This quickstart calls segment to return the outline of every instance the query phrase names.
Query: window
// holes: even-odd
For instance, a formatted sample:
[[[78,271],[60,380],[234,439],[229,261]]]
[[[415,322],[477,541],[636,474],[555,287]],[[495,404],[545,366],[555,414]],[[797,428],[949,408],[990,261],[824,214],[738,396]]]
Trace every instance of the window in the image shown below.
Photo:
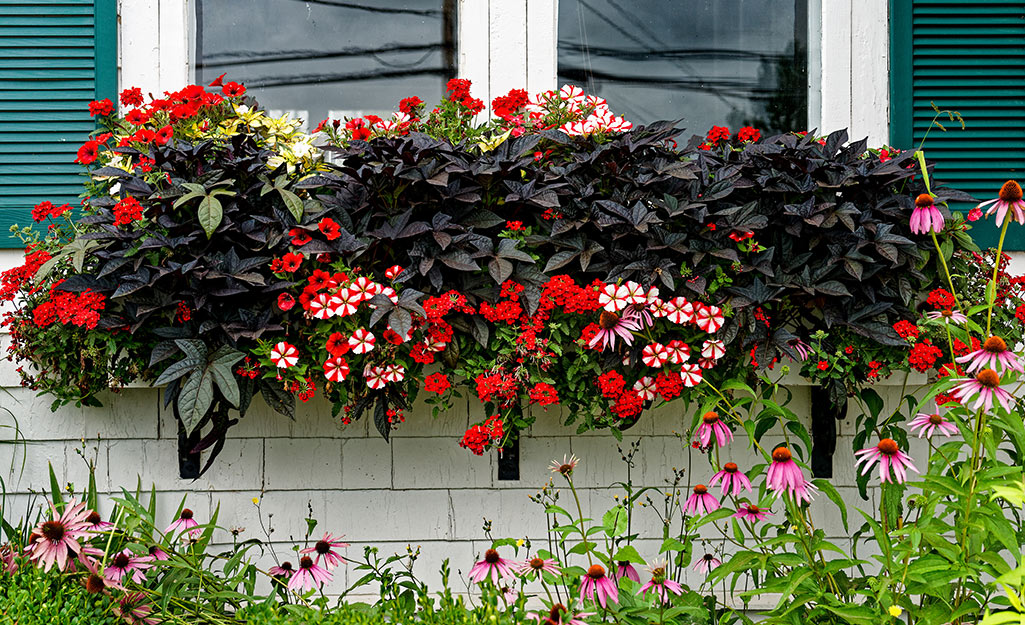
[[[395,111],[399,99],[415,93],[429,103],[441,98],[446,80],[455,75],[455,0],[195,0],[194,59],[197,83],[207,84],[224,72],[227,80],[242,82],[263,107],[272,111],[286,111],[315,124],[326,117]]]
[[[727,124],[732,129],[751,124],[766,133],[808,129],[808,93],[809,5],[817,4],[812,0],[624,0],[559,0],[558,82],[575,84],[608,100],[611,108],[636,123],[683,119],[682,126],[699,135],[714,125]]]

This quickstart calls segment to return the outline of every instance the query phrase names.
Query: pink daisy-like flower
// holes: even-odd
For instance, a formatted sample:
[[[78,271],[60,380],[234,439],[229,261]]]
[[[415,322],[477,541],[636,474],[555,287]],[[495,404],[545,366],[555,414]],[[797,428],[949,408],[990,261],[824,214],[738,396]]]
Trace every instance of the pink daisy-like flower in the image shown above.
[[[978,372],[974,378],[963,378],[955,380],[958,384],[952,389],[952,396],[963,403],[978,395],[977,399],[971,409],[977,409],[983,406],[986,411],[992,410],[994,397],[1003,406],[1005,410],[1010,411],[1013,403],[1013,397],[1007,391],[1000,387],[1000,377],[993,369],[985,368]]]
[[[918,413],[909,423],[909,429],[913,432],[919,429],[918,438],[922,437],[931,438],[938,430],[940,434],[948,437],[958,433],[958,429],[956,425],[938,413]]]
[[[682,595],[682,586],[678,583],[666,577],[665,563],[658,563],[648,569],[651,574],[651,579],[645,584],[641,588],[638,594],[646,596],[648,592],[651,592],[659,598],[660,602],[664,604],[669,602],[669,592],[678,595]]]
[[[792,339],[789,343],[790,347],[797,353],[801,362],[806,361],[811,353],[811,349],[809,345],[800,339]]]
[[[567,608],[562,603],[555,603],[547,613],[531,613],[526,616],[540,624],[549,625],[588,625],[583,619],[593,615],[593,613],[579,613],[575,614]]]
[[[323,538],[316,542],[314,546],[301,550],[300,553],[307,554],[316,554],[315,563],[319,565],[323,559],[325,565],[329,571],[339,565],[344,564],[344,558],[334,550],[350,547],[349,543],[340,541],[341,536],[335,538],[332,534],[325,532]]]
[[[469,576],[470,581],[477,583],[482,582],[490,576],[493,584],[498,586],[500,578],[514,577],[514,567],[519,566],[515,562],[503,559],[495,549],[488,549],[485,553],[484,558],[480,561],[474,564],[470,571]]]
[[[1021,187],[1016,181],[1008,180],[1001,188],[997,198],[979,204],[976,208],[988,207],[985,213],[987,217],[995,212],[997,225],[1003,225],[1009,209],[1011,213],[1011,218],[1017,220],[1019,224],[1025,225],[1025,203]]]
[[[695,364],[685,364],[681,366],[680,376],[685,387],[697,387],[703,380],[703,374],[699,365]]]
[[[799,467],[792,457],[790,450],[784,446],[779,446],[772,453],[772,462],[767,472],[766,483],[770,489],[779,494],[789,494],[797,501],[811,501],[811,491],[815,488],[804,477]]]
[[[626,309],[621,316],[613,312],[602,311],[598,320],[599,329],[587,345],[602,351],[607,347],[615,348],[615,342],[617,337],[621,338],[625,344],[632,345],[634,338],[632,332],[641,330],[636,314],[632,309]]]
[[[656,368],[660,368],[664,366],[669,359],[669,353],[667,349],[663,344],[655,342],[645,346],[642,352],[642,360],[646,366]]]
[[[722,327],[725,321],[724,317],[720,308],[716,306],[712,306],[700,305],[695,312],[695,324],[702,330],[708,333],[715,333]]]
[[[340,356],[327,359],[323,366],[325,377],[328,381],[335,382],[343,382],[351,370],[345,358]]]
[[[545,559],[540,557],[536,557],[516,565],[521,575],[532,575],[539,578],[543,573],[548,573],[554,575],[559,575],[561,571],[554,559]]]
[[[875,463],[879,462],[881,482],[891,482],[891,468],[893,472],[892,482],[903,483],[907,480],[907,468],[919,472],[912,462],[910,457],[899,449],[898,444],[893,439],[884,438],[875,446],[862,449],[854,453],[858,458],[856,466],[865,462],[862,475],[867,474]]]
[[[152,607],[146,602],[147,596],[145,592],[139,591],[137,592],[127,593],[121,596],[113,607],[113,612],[129,625],[156,625],[162,621],[151,616],[152,612]]]
[[[910,228],[913,233],[920,234],[927,234],[931,232],[939,233],[943,230],[944,224],[944,218],[941,212],[935,205],[933,197],[930,194],[924,193],[918,196],[915,201],[915,205],[910,220]]]
[[[199,524],[194,518],[194,514],[192,510],[188,508],[183,508],[178,518],[167,527],[163,533],[170,534],[187,531],[192,538],[197,537],[201,533],[197,528]]]
[[[97,534],[113,528],[114,524],[103,520],[101,515],[96,511],[90,511],[85,520],[86,524],[85,530],[92,534]]]
[[[754,504],[748,503],[740,506],[735,514],[731,516],[751,522],[761,521],[765,520],[771,511],[765,508],[761,508]]]
[[[158,546],[154,545],[149,547],[148,552],[148,558],[152,561],[158,562],[161,561],[166,561],[170,559],[170,556],[163,550]]]
[[[87,518],[89,513],[84,502],[75,504],[72,500],[59,515],[55,506],[51,503],[52,519],[40,522],[32,532],[27,550],[30,550],[30,560],[34,560],[48,572],[55,563],[59,571],[65,571],[69,564],[69,557],[79,554],[82,548],[78,541],[89,538]]]
[[[630,302],[631,293],[626,285],[606,284],[599,292],[599,303],[605,311],[612,313],[616,313],[624,309]]]
[[[301,556],[300,561],[299,568],[290,578],[287,586],[289,590],[305,592],[331,581],[333,577],[329,571],[317,565],[311,557],[307,556]]]
[[[723,469],[715,474],[709,481],[709,486],[713,486],[721,482],[721,494],[724,496],[728,493],[735,497],[739,496],[742,490],[745,489],[749,492],[753,491],[751,482],[743,472],[741,472],[736,464],[732,462],[728,462],[723,465]]]
[[[925,313],[928,320],[937,320],[941,319],[946,323],[963,324],[967,322],[967,317],[962,313],[958,311],[950,309],[946,309],[938,311],[929,311]]]
[[[299,353],[296,347],[287,342],[283,341],[276,344],[270,351],[270,358],[273,364],[278,368],[285,369],[294,366],[298,363],[298,357]]]
[[[966,369],[966,373],[973,373],[984,368],[994,369],[998,374],[1007,369],[1023,372],[1023,368],[1017,356],[1009,350],[1005,341],[1000,337],[995,335],[988,338],[979,349],[964,356],[956,358],[957,363],[969,363]]]
[[[721,564],[721,560],[716,557],[712,554],[706,553],[702,557],[697,559],[692,567],[693,570],[706,574]]]
[[[667,350],[668,350],[670,362],[674,364],[682,364],[688,361],[691,355],[691,351],[689,345],[683,341],[676,339],[668,342],[666,346]]]
[[[633,386],[632,389],[637,392],[643,401],[648,401],[654,399],[657,393],[656,389],[655,380],[650,376],[644,376],[636,381]]]
[[[364,370],[363,376],[368,387],[375,390],[383,388],[387,384],[387,380],[384,367],[376,366],[367,366]]]
[[[363,328],[360,328],[353,332],[352,336],[349,337],[348,342],[353,352],[357,354],[362,354],[367,353],[374,349],[376,338],[370,331]]]
[[[137,557],[130,551],[126,549],[114,556],[104,569],[103,573],[105,578],[116,583],[123,583],[124,578],[128,578],[136,584],[143,584],[146,580],[146,575],[144,571],[153,567],[148,562],[148,557]]]
[[[6,544],[1,546],[0,547],[0,573],[12,575],[17,571],[19,567],[14,558],[14,551],[10,544]]]
[[[693,487],[692,493],[685,503],[684,509],[687,514],[703,514],[712,512],[718,509],[720,505],[719,501],[712,495],[708,492],[708,488],[704,484],[699,484]]]
[[[640,578],[639,574],[635,567],[628,561],[615,561],[614,578],[617,580],[624,578],[639,582]]]
[[[696,433],[701,446],[707,448],[710,444],[712,436],[714,433],[718,447],[722,447],[730,443],[733,439],[733,432],[722,421],[719,415],[713,411],[709,411],[703,415],[701,423],[698,428]]]
[[[314,298],[311,299],[308,308],[310,316],[316,319],[323,320],[328,319],[336,314],[334,308],[332,308],[333,298],[331,295],[322,292],[317,294]]]
[[[701,353],[702,357],[712,360],[717,360],[725,354],[725,345],[722,340],[714,339],[710,339],[703,342]]]
[[[672,299],[664,303],[662,308],[668,321],[677,324],[682,324],[690,322],[694,319],[694,305],[683,297],[679,296]]]
[[[600,565],[595,564],[589,567],[581,582],[580,589],[580,598],[582,602],[586,598],[597,601],[604,609],[608,602],[618,603],[618,588],[615,582],[607,576],[604,568]]]
[[[295,573],[292,563],[288,561],[285,561],[280,564],[269,568],[268,573],[273,576],[285,579],[290,579]]]

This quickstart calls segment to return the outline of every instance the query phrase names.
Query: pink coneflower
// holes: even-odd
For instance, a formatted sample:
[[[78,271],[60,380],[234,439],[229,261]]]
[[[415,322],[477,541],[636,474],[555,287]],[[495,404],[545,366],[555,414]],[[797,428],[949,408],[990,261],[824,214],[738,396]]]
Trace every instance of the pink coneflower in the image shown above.
[[[197,528],[199,524],[193,519],[194,514],[192,510],[188,508],[183,508],[180,513],[179,517],[166,528],[164,534],[171,534],[181,531],[183,532],[187,531],[190,537],[195,538],[201,533]]]
[[[124,594],[113,607],[114,612],[123,620],[130,625],[136,625],[140,624],[151,625],[155,625],[160,622],[159,619],[150,616],[152,613],[152,607],[146,601],[147,595],[142,591]]]
[[[650,581],[643,585],[638,593],[646,596],[649,591],[654,593],[662,603],[669,603],[669,592],[678,595],[682,595],[682,586],[678,583],[667,578],[664,563],[659,563],[650,568],[651,577]]]
[[[1008,392],[1000,387],[1000,377],[994,370],[986,368],[978,372],[974,378],[964,378],[955,380],[959,384],[952,389],[952,396],[963,403],[978,394],[978,398],[971,409],[977,409],[981,406],[987,411],[992,409],[994,397],[998,400],[1005,410],[1010,411],[1013,398]]]
[[[511,577],[514,575],[513,567],[515,563],[501,558],[496,549],[489,549],[485,551],[484,559],[478,562],[471,568],[469,577],[472,582],[479,583],[484,581],[490,575],[493,583],[497,586],[499,582],[500,578]]]
[[[342,537],[335,537],[329,533],[325,532],[324,537],[313,546],[302,550],[300,553],[307,554],[316,554],[316,563],[320,564],[322,557],[328,570],[332,570],[335,567],[344,563],[344,558],[334,550],[350,547],[350,544],[337,540]]]
[[[931,320],[943,319],[945,323],[963,324],[967,322],[967,317],[961,312],[951,309],[943,309],[945,310],[933,311],[929,311],[926,313],[926,317]]]
[[[973,373],[984,368],[994,369],[998,374],[1008,368],[1022,373],[1023,368],[1016,355],[1008,349],[1006,342],[1001,337],[993,335],[988,338],[979,349],[964,356],[956,358],[957,363],[970,363],[966,368],[966,373]]]
[[[890,469],[894,470],[892,482],[903,483],[907,480],[907,468],[919,472],[912,462],[910,457],[899,449],[898,444],[893,439],[884,438],[875,446],[859,450],[855,454],[858,458],[856,466],[864,462],[865,464],[862,474],[867,474],[878,460],[880,468],[880,477],[882,482],[891,482]]]
[[[926,234],[932,232],[940,233],[944,226],[944,218],[941,212],[935,205],[933,197],[929,194],[925,193],[919,195],[915,201],[915,205],[910,220],[910,228],[913,233],[920,234]]]
[[[308,556],[302,556],[300,559],[299,569],[290,578],[287,586],[289,590],[295,591],[298,590],[305,592],[320,586],[332,580],[332,574],[325,569],[319,566]]]
[[[99,594],[104,592],[108,589],[124,590],[124,587],[118,583],[104,577],[95,572],[90,572],[82,581],[83,586],[89,594]]]
[[[29,559],[36,561],[44,567],[45,573],[56,563],[60,571],[65,571],[69,563],[69,557],[79,554],[82,548],[77,540],[89,538],[86,519],[89,513],[85,508],[85,502],[75,504],[72,500],[65,508],[62,514],[58,514],[56,507],[51,502],[50,506],[53,516],[51,520],[41,522],[33,531],[27,551],[30,550]]]
[[[698,514],[709,513],[717,510],[720,506],[719,502],[713,495],[709,494],[706,486],[702,484],[697,484],[693,489],[692,493],[685,503],[685,512],[689,513]]]
[[[806,361],[809,357],[811,350],[810,346],[806,343],[799,339],[792,339],[790,342],[790,346],[800,357],[800,362]]]
[[[568,478],[571,476],[574,470],[579,463],[579,459],[574,455],[569,456],[564,456],[562,462],[555,460],[551,461],[549,468],[552,473],[558,473]]]
[[[721,560],[716,557],[712,554],[706,552],[702,557],[697,559],[692,567],[693,570],[706,574],[710,572],[713,569],[721,564]]]
[[[1025,225],[1025,204],[1021,187],[1016,181],[1008,180],[1001,188],[997,198],[979,204],[976,208],[990,207],[986,210],[986,216],[996,213],[996,220],[998,225],[1003,225],[1009,208],[1012,213],[1012,217],[1020,224]]]
[[[523,562],[517,565],[519,572],[523,575],[532,575],[539,577],[546,572],[555,575],[560,575],[560,570],[555,559],[544,559],[540,557],[536,557]]]
[[[0,573],[7,574],[14,574],[18,569],[18,565],[14,559],[14,551],[10,544],[6,544],[0,547]]]
[[[104,521],[99,513],[95,511],[90,511],[85,520],[87,527],[84,529],[91,534],[96,534],[107,530],[115,526],[112,523]]]
[[[625,578],[638,582],[640,581],[639,574],[629,561],[617,561],[615,564],[614,576],[617,581],[620,579]]]
[[[170,559],[170,556],[158,546],[154,545],[149,547],[149,558],[153,561],[166,561]]]
[[[513,603],[517,600],[519,596],[519,592],[510,586],[503,586],[500,588],[500,592],[504,601],[507,605]]]
[[[593,615],[593,613],[581,613],[573,614],[567,607],[560,603],[555,603],[547,613],[529,613],[527,617],[545,625],[588,625],[583,619]]]
[[[709,486],[713,486],[721,481],[721,495],[725,496],[728,492],[735,497],[739,495],[743,488],[752,493],[752,486],[750,481],[744,473],[739,471],[738,466],[732,462],[728,462],[723,465],[723,469],[715,474],[709,482]]]
[[[741,505],[733,516],[733,517],[752,522],[765,520],[772,511],[762,508],[754,504],[748,503]]]
[[[289,561],[285,561],[280,564],[269,568],[268,573],[273,576],[285,579],[290,579],[295,573],[292,563]]]
[[[141,584],[145,582],[146,578],[144,571],[152,567],[148,562],[148,558],[137,557],[130,551],[126,549],[115,555],[105,567],[103,572],[105,577],[113,582],[122,583],[126,577],[130,578],[135,584]]]
[[[632,345],[634,338],[632,332],[641,330],[641,328],[637,314],[632,308],[627,308],[620,314],[604,310],[599,314],[598,325],[599,329],[587,346],[602,351],[607,347],[615,347],[616,336],[620,337],[626,345]]]
[[[700,443],[702,447],[708,447],[714,432],[718,447],[722,447],[733,441],[733,435],[731,431],[722,421],[718,414],[712,410],[703,415],[702,422],[698,428],[697,435]]]
[[[958,430],[956,425],[938,413],[918,413],[909,423],[909,428],[913,433],[917,428],[919,438],[925,437],[930,438],[935,434],[938,429],[943,436],[951,436],[957,434]]]
[[[789,493],[796,501],[812,501],[811,492],[813,488],[809,481],[805,479],[799,467],[792,457],[790,450],[784,446],[779,446],[772,453],[772,463],[767,471],[766,482],[770,489],[779,494]]]
[[[614,603],[618,603],[618,588],[615,582],[607,576],[604,568],[600,564],[591,565],[582,579],[580,589],[580,598],[582,602],[586,596],[593,601],[596,600],[604,609],[610,600]]]

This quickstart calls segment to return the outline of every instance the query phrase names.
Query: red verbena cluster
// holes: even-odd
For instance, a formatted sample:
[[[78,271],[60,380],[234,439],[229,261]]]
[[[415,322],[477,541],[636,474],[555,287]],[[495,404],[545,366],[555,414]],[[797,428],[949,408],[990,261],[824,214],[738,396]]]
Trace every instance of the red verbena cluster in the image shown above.
[[[0,301],[13,301],[25,284],[31,280],[42,266],[53,257],[49,252],[41,249],[35,250],[33,246],[28,246],[25,251],[25,264],[0,273]],[[35,292],[37,288],[32,288],[29,293]]]
[[[100,312],[105,306],[105,299],[104,295],[87,290],[80,293],[58,290],[59,285],[64,281],[59,281],[52,286],[47,300],[37,305],[33,311],[33,322],[37,327],[44,328],[49,326],[58,321],[64,325],[73,325],[89,329],[95,328],[100,318]]]
[[[955,296],[947,290],[940,288],[938,288],[931,291],[926,301],[931,306],[936,309],[951,309],[955,306],[956,302]]]
[[[916,325],[906,320],[900,320],[893,325],[893,328],[898,335],[907,340],[916,339],[919,337],[920,331]]]
[[[911,350],[908,357],[908,361],[912,368],[920,372],[925,372],[934,366],[938,358],[942,357],[942,350],[936,346],[928,339],[924,340],[916,344]]]
[[[60,216],[71,210],[70,204],[64,204],[57,207],[49,201],[44,201],[35,206],[31,213],[32,219],[38,223],[48,218],[55,218]]]
[[[120,226],[127,225],[143,219],[143,208],[140,202],[131,196],[123,198],[117,202],[113,208],[114,220],[114,226]]]
[[[503,422],[498,414],[490,416],[482,425],[476,425],[469,428],[465,433],[459,445],[469,450],[476,455],[481,455],[493,445],[500,442],[504,435]]]

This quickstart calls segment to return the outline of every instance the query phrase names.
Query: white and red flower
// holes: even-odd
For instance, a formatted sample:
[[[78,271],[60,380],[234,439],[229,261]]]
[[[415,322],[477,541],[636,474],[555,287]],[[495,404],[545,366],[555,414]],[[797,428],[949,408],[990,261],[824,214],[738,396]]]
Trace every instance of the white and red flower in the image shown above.
[[[704,377],[700,367],[695,364],[685,364],[681,366],[680,376],[685,387],[695,387],[699,385]]]
[[[694,305],[681,296],[678,296],[664,303],[662,309],[665,317],[672,323],[681,324],[687,323],[693,320],[694,316]]]
[[[323,366],[326,379],[333,382],[339,382],[344,381],[350,371],[350,367],[344,357],[337,356],[328,359]]]
[[[387,382],[398,382],[404,380],[405,371],[405,367],[397,364],[391,364],[383,367],[383,376]]]
[[[599,303],[606,311],[615,313],[621,311],[630,303],[631,292],[626,285],[606,284],[599,293]]]
[[[667,347],[670,362],[674,364],[681,364],[686,362],[689,360],[691,353],[690,346],[686,343],[680,340],[675,339],[668,342]]]
[[[646,366],[656,368],[661,368],[669,361],[670,355],[668,350],[665,345],[657,342],[645,346],[642,352],[642,360]]]
[[[655,380],[650,376],[644,376],[636,381],[632,387],[634,391],[636,391],[643,401],[653,400],[657,393],[656,389]]]
[[[385,277],[389,279],[393,279],[402,273],[403,269],[400,265],[393,265],[385,271]]]
[[[299,351],[296,347],[287,342],[283,341],[276,344],[270,351],[270,359],[277,368],[285,369],[296,365],[298,362]]]
[[[376,366],[369,366],[364,369],[364,375],[365,381],[368,387],[375,390],[382,388],[386,385],[387,381],[384,367]]]
[[[368,277],[360,276],[353,281],[348,287],[351,294],[359,298],[359,301],[369,300],[376,295],[379,291],[380,286]]]
[[[315,297],[311,299],[308,308],[310,316],[316,319],[326,320],[336,314],[332,304],[332,297],[327,293],[318,293]]]
[[[713,333],[719,330],[724,324],[724,317],[720,308],[716,306],[712,306],[700,305],[695,312],[695,324],[702,330],[709,333]]]
[[[368,330],[361,328],[353,332],[352,336],[349,337],[348,342],[354,353],[359,354],[367,353],[373,350],[376,342],[376,337]]]
[[[342,288],[330,299],[330,306],[334,315],[344,317],[355,313],[362,299],[361,293],[348,288]]]
[[[716,339],[710,339],[703,342],[701,353],[702,357],[711,360],[717,360],[725,354],[725,345],[723,341]]]

